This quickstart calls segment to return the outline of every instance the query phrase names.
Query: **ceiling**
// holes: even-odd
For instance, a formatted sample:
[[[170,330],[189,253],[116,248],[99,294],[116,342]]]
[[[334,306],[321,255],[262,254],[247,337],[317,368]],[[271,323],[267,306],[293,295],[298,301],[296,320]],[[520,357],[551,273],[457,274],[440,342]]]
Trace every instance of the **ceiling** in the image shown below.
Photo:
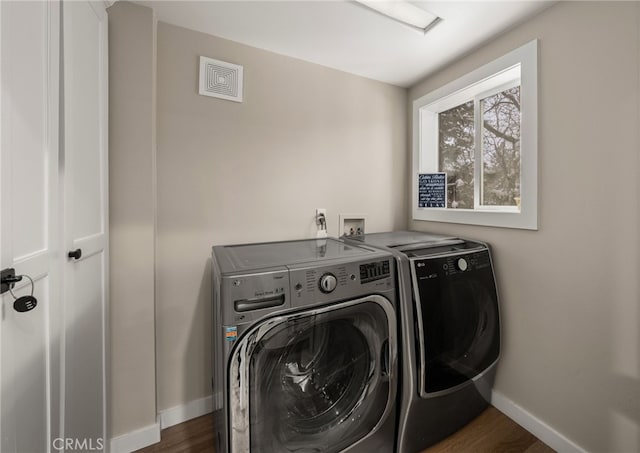
[[[153,7],[159,20],[263,49],[402,87],[408,87],[499,34],[555,3],[551,1],[430,1],[413,3],[439,16],[443,19],[425,35],[402,24],[389,19],[357,3],[342,0],[306,1],[177,1],[155,0],[134,2]]]

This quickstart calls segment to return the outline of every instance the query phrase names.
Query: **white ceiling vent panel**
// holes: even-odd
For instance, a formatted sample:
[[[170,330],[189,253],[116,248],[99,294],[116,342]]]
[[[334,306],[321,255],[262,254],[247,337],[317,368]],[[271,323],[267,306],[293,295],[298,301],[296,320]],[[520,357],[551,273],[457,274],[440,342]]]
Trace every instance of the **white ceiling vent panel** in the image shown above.
[[[206,57],[200,55],[199,94],[238,102],[243,102],[243,66],[238,65]]]

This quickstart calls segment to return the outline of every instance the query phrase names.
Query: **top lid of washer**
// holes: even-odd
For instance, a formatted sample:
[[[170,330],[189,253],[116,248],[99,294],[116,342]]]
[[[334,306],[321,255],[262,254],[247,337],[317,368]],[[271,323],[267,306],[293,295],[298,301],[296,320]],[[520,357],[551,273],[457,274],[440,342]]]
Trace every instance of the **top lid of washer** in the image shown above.
[[[251,270],[310,262],[346,258],[352,258],[379,252],[369,248],[345,243],[339,239],[328,238],[262,243],[233,245],[214,247],[214,251],[220,262],[223,254],[232,269],[238,271]],[[224,271],[230,271],[229,267],[225,266]]]

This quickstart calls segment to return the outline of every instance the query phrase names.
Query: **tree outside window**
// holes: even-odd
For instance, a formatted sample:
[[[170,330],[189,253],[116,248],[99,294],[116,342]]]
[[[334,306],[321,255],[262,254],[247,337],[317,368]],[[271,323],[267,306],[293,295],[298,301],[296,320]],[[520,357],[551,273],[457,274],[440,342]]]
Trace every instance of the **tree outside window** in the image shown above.
[[[474,209],[476,202],[475,198],[476,170],[476,129],[481,128],[481,167],[478,204],[488,206],[517,206],[520,195],[520,87],[516,86],[477,100],[471,100],[438,114],[438,132],[439,170],[447,173],[447,208]],[[475,108],[480,108],[479,126],[476,126]]]
[[[480,101],[480,107],[482,115],[482,205],[507,206],[517,205],[520,197],[520,87],[518,86],[485,98]]]

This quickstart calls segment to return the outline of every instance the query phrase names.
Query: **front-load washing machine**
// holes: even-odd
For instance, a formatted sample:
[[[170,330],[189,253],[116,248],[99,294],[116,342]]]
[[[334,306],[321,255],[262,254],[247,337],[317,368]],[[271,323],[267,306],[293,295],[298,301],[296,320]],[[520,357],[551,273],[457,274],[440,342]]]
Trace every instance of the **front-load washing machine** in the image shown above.
[[[394,450],[397,384],[397,338],[396,293],[393,256],[388,252],[363,245],[351,245],[340,240],[328,239],[220,246],[213,247],[213,289],[214,395],[221,395],[216,452],[242,453],[331,452],[390,452]]]
[[[414,232],[400,232],[368,234],[364,238],[364,244],[375,246],[394,253],[397,263],[401,333],[401,379],[397,439],[397,451],[401,453],[416,453],[448,436],[469,422],[487,407],[500,353],[500,321],[498,299],[490,250],[486,244],[454,237]]]

